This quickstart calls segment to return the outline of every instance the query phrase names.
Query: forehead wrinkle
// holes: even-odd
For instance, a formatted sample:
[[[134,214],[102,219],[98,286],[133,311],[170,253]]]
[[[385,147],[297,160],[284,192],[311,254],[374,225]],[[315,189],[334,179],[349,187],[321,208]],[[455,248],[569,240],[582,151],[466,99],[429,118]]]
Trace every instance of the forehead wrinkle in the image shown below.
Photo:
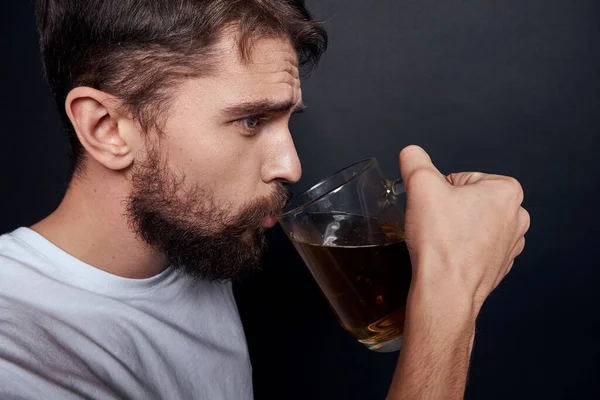
[[[295,67],[299,67],[299,58],[297,53],[292,44],[287,40],[283,40],[283,42],[287,48],[283,49],[272,49],[265,53],[267,57],[275,59],[276,58],[281,61],[285,61],[290,63]],[[262,38],[265,40],[258,40],[252,48],[247,60],[239,59],[242,64],[249,64],[256,63],[259,58],[256,53],[261,53],[261,50],[264,50],[261,45],[268,41],[278,41],[282,39],[266,38]]]
[[[287,101],[293,102],[290,111],[301,98],[301,90],[300,71],[298,67],[298,57],[291,43],[277,39],[264,38],[266,40],[257,40],[252,47],[252,58],[244,60],[239,55],[235,42],[231,40],[225,40],[222,44],[226,51],[217,72],[212,78],[216,89],[220,86],[224,87],[222,109],[231,107],[241,103],[267,99],[278,102]]]
[[[286,71],[282,71],[275,73],[256,73],[252,75],[256,76],[260,76],[262,79],[260,83],[262,85],[266,84],[271,85],[285,84],[290,86],[293,90],[301,88],[301,83],[299,79],[295,77]]]
[[[299,68],[293,63],[288,60],[280,60],[275,62],[271,61],[254,62],[253,65],[257,66],[261,69],[263,73],[276,72],[287,72],[294,76],[294,77],[299,78]]]
[[[257,65],[265,64],[272,65],[278,63],[288,63],[292,68],[299,69],[299,57],[291,42],[287,38],[277,37],[258,37],[253,39],[247,59],[239,52],[239,44],[235,35],[230,36],[224,36],[218,45],[219,50],[223,56],[221,60],[221,67],[217,73],[224,72],[231,72],[228,67],[242,67],[242,69],[251,68],[252,64]],[[276,48],[278,49],[264,49],[269,46],[268,42],[280,42],[286,49]],[[234,58],[228,62],[226,58]]]

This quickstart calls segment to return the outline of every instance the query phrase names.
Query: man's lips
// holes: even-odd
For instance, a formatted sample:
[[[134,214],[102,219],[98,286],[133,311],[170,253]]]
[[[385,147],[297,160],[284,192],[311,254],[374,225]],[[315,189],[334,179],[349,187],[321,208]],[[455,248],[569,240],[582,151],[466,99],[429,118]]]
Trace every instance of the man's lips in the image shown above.
[[[276,216],[268,216],[270,217],[266,217],[263,221],[263,226],[266,228],[271,228],[277,224],[278,220]]]

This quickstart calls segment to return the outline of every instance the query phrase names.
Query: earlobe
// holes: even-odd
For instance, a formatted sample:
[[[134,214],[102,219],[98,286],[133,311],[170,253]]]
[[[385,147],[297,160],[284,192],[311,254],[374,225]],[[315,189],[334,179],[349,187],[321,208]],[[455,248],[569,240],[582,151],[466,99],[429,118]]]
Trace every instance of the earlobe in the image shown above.
[[[87,150],[88,156],[93,158],[108,169],[115,170],[121,170],[127,168],[133,161],[133,156],[137,140],[135,133],[130,131],[135,128],[131,120],[120,112],[120,103],[112,96],[104,92],[88,87],[77,87],[71,91],[67,97],[65,105],[67,114],[83,147]]]

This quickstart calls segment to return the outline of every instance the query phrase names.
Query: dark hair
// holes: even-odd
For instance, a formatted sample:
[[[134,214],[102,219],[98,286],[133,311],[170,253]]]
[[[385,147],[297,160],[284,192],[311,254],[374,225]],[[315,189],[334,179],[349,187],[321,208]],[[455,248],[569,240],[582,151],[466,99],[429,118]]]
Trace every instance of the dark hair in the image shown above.
[[[320,24],[314,21],[302,0],[49,0],[37,0],[36,14],[45,73],[66,127],[72,152],[72,165],[75,172],[80,171],[83,150],[63,106],[69,91],[78,86],[88,86],[117,96],[146,132],[151,126],[160,130],[162,113],[168,105],[171,89],[185,77],[208,74],[217,62],[214,52],[214,46],[228,26],[236,29],[239,37],[239,50],[244,59],[248,58],[253,39],[263,36],[285,37],[290,40],[298,53],[300,65],[311,72],[327,46],[327,34]]]

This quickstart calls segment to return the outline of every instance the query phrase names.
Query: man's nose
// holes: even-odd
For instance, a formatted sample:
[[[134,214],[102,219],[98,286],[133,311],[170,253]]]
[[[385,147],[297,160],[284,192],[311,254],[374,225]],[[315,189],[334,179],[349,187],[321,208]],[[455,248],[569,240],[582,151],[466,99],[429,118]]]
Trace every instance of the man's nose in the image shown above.
[[[261,171],[261,178],[266,184],[274,181],[283,181],[291,183],[295,183],[300,179],[302,172],[301,164],[289,130],[287,128],[278,135],[274,135],[273,140],[265,153],[263,164]]]

